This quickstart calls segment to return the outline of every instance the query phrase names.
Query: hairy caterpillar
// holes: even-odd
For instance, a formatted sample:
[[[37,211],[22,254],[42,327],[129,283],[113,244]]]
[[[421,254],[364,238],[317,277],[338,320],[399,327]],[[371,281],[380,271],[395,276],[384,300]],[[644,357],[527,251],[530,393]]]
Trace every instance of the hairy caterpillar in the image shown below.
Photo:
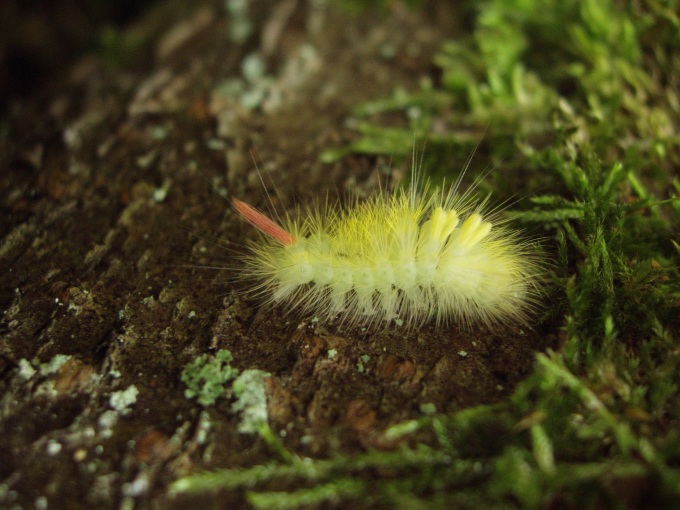
[[[448,192],[437,189],[429,193],[427,183],[420,192],[415,178],[408,190],[399,189],[392,194],[380,193],[349,208],[334,206],[308,208],[301,219],[284,218],[282,227],[253,207],[235,198],[231,200],[237,214],[264,234],[252,247],[245,259],[244,277],[258,282],[253,291],[270,303],[284,305],[328,322],[339,316],[342,325],[371,327],[391,321],[417,326],[433,318],[439,325],[454,322],[469,326],[477,322],[492,326],[504,323],[525,323],[539,296],[542,261],[528,242],[521,240],[518,233],[507,228],[494,212],[485,213],[486,200],[476,206],[468,193],[458,194],[456,185]]]

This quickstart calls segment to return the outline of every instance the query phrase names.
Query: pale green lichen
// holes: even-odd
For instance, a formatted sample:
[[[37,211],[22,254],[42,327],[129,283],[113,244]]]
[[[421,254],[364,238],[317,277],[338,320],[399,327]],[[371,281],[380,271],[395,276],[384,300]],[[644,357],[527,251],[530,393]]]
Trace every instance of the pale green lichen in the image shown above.
[[[229,36],[234,43],[240,44],[246,41],[253,31],[253,24],[249,17],[248,0],[225,0],[225,9],[229,16]]]
[[[212,423],[210,419],[209,413],[204,410],[200,413],[196,436],[196,440],[197,444],[202,445],[207,441],[208,434],[212,426]]]
[[[367,364],[370,360],[370,356],[368,355],[364,355],[360,356],[358,361],[357,364],[357,371],[360,373],[364,373],[366,369],[365,368],[365,364]]]
[[[117,411],[119,414],[124,415],[129,414],[131,411],[130,407],[136,402],[139,391],[135,385],[131,385],[124,390],[117,391],[112,393],[109,399],[109,404],[113,410]]]
[[[18,377],[25,381],[30,380],[36,372],[35,368],[32,365],[27,359],[20,359],[18,362]]]
[[[57,354],[51,359],[47,362],[42,364],[40,367],[40,373],[43,375],[48,375],[57,372],[62,365],[73,357],[69,355]]]
[[[243,372],[233,383],[233,390],[236,401],[231,405],[232,412],[240,414],[240,421],[238,427],[239,433],[246,433],[250,434],[258,432],[262,426],[267,423],[267,405],[264,380],[271,374],[254,368]]]
[[[238,376],[239,371],[229,365],[233,360],[231,352],[223,348],[212,355],[204,354],[197,357],[184,368],[180,379],[186,384],[187,388],[184,393],[187,398],[196,398],[199,404],[203,406],[210,406],[221,396],[228,396],[229,387],[227,384]]]
[[[213,356],[205,354],[199,356],[185,367],[181,375],[182,380],[187,386],[185,393],[186,398],[197,398],[198,403],[204,406],[212,405],[220,397],[235,399],[231,406],[231,411],[241,416],[237,431],[244,433],[252,433],[261,432],[262,427],[267,425],[267,405],[264,382],[269,373],[255,369],[247,369],[241,373],[229,365],[233,358],[229,351],[224,349],[219,351]]]

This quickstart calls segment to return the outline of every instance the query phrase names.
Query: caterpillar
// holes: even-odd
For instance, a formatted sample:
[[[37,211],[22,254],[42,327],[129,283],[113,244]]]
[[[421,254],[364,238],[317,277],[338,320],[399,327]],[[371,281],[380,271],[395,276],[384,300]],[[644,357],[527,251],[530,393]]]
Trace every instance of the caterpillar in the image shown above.
[[[311,206],[297,219],[287,216],[278,224],[256,208],[236,198],[231,199],[237,215],[261,232],[261,237],[250,245],[250,252],[244,256],[243,277],[256,283],[252,291],[269,304],[283,304],[306,315],[314,315],[326,323],[339,318],[342,327],[364,326],[368,328],[393,323],[416,327],[433,319],[438,326],[456,322],[468,328],[478,323],[492,327],[507,323],[527,323],[541,293],[542,259],[530,242],[525,240],[493,211],[487,213],[487,200],[476,204],[469,193],[458,194],[458,183],[446,191],[437,188],[432,190],[426,181],[421,188],[415,178],[408,189],[399,188],[393,193],[382,192],[352,206]]]

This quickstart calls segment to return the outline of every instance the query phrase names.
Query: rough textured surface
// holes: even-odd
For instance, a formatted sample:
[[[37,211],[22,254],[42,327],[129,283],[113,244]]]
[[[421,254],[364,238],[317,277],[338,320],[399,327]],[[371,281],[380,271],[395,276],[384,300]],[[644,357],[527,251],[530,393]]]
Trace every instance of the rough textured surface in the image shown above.
[[[266,461],[271,455],[261,440],[239,432],[227,399],[206,410],[184,397],[180,371],[197,355],[223,348],[232,351],[237,369],[257,368],[273,374],[267,381],[269,423],[289,448],[303,455],[322,456],[336,449],[391,448],[379,434],[387,425],[418,416],[424,403],[443,411],[500,399],[532,368],[533,351],[546,345],[538,333],[511,328],[498,331],[423,328],[416,332],[341,332],[271,310],[259,310],[231,280],[239,265],[234,256],[253,232],[237,219],[218,189],[261,207],[266,203],[252,158],[271,174],[277,188],[276,207],[291,207],[319,194],[355,186],[360,194],[378,189],[373,160],[351,157],[331,166],[318,163],[321,150],[342,145],[352,133],[344,125],[354,104],[390,94],[395,86],[414,87],[414,77],[427,71],[437,42],[456,27],[443,8],[428,21],[396,8],[382,19],[353,16],[313,2],[283,1],[270,8],[269,2],[252,2],[250,15],[255,31],[242,42],[236,43],[222,2],[211,2],[188,12],[161,5],[123,36],[142,33],[148,38],[122,68],[96,56],[83,59],[69,71],[67,79],[14,106],[1,142],[0,341],[0,504],[76,508],[113,507],[196,508],[197,498],[168,498],[167,482],[196,469],[247,465]],[[242,75],[242,60],[257,51],[268,72],[241,84],[247,92],[267,91],[252,110],[228,80]],[[243,502],[237,493],[206,500],[225,508]]]

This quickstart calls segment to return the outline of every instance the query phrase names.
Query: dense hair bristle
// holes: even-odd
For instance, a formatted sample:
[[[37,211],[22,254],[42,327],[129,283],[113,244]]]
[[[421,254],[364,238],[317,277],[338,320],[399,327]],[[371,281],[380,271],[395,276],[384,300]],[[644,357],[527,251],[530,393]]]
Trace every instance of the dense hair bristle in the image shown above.
[[[408,191],[398,190],[392,194],[380,193],[347,209],[331,206],[323,210],[311,207],[302,218],[286,220],[282,228],[259,214],[237,212],[265,233],[252,247],[250,254],[245,257],[244,278],[257,282],[252,291],[269,304],[283,304],[291,309],[327,322],[336,320],[344,327],[378,327],[394,321],[413,327],[433,319],[438,324],[457,323],[468,327],[476,323],[494,326],[504,323],[526,323],[540,293],[542,261],[531,243],[523,240],[494,214],[484,213],[484,204],[474,204],[468,194],[459,195],[455,188],[448,193],[418,193],[414,183]],[[264,221],[263,228],[255,223]]]

